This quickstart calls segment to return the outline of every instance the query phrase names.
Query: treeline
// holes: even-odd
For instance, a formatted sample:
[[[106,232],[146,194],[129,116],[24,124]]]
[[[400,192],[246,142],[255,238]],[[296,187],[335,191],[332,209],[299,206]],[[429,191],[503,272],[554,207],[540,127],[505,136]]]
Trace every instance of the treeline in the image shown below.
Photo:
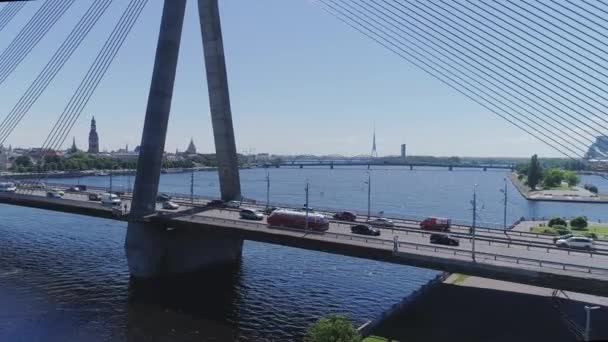
[[[10,170],[14,172],[37,172],[60,171],[106,170],[127,169],[137,169],[137,160],[123,160],[106,156],[99,156],[78,152],[65,157],[61,157],[56,155],[45,156],[43,162],[39,162],[35,164],[29,156],[20,156],[15,159]],[[197,166],[197,161],[194,158],[180,161],[171,161],[167,160],[163,161],[162,168],[189,168]],[[202,163],[198,163],[199,165],[212,166]],[[205,159],[200,160],[205,162]]]
[[[580,183],[580,178],[575,171],[556,167],[543,167],[542,162],[538,159],[537,155],[533,155],[529,163],[517,165],[516,170],[519,180],[525,180],[525,184],[534,190],[540,185],[546,189],[556,188],[561,186],[562,182],[566,182],[570,188]]]

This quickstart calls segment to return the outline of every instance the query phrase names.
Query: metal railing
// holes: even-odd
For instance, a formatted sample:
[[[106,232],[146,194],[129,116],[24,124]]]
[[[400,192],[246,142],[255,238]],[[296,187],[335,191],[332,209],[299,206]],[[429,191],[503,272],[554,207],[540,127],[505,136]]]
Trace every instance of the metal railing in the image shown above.
[[[203,221],[226,224],[237,228],[240,226],[257,228],[258,229],[275,229],[280,231],[293,232],[304,234],[301,238],[316,239],[323,237],[328,237],[346,241],[354,241],[381,246],[387,245],[393,247],[397,243],[398,249],[402,248],[413,249],[417,251],[426,251],[436,253],[448,254],[455,256],[467,257],[472,259],[473,251],[446,247],[429,245],[411,242],[389,240],[385,239],[332,232],[315,233],[310,231],[306,232],[301,229],[292,229],[284,227],[269,226],[262,223],[242,221],[238,220],[195,215],[181,217],[184,218],[188,217],[196,221]],[[479,263],[480,260],[500,262],[505,262],[527,266],[543,267],[591,274],[599,274],[608,276],[608,268],[597,267],[546,260],[497,254],[485,252],[476,252],[475,255]],[[400,250],[394,255],[399,257]]]

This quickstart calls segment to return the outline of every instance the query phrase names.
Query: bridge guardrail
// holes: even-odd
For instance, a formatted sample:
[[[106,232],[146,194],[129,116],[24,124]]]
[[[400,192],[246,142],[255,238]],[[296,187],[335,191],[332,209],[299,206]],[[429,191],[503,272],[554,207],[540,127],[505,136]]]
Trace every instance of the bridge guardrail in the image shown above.
[[[489,260],[541,267],[549,267],[566,271],[574,271],[583,273],[608,275],[608,268],[589,266],[545,260],[504,255],[485,252],[475,252],[476,257],[485,260]],[[456,256],[464,256],[472,258],[473,252],[469,250],[457,249],[448,247],[434,246],[412,242],[398,241],[397,246],[418,250],[423,250],[438,253],[450,254]],[[264,229],[276,229],[307,234],[302,229],[291,229],[283,227],[270,227],[262,223],[241,221],[237,220],[196,215],[191,215],[190,217],[197,220],[228,224],[237,226],[242,225],[249,227]],[[385,245],[394,246],[396,241],[384,239],[332,232],[317,233],[307,232],[311,236],[324,236],[332,237],[339,240],[345,240],[360,241],[366,243],[372,243],[378,245]]]

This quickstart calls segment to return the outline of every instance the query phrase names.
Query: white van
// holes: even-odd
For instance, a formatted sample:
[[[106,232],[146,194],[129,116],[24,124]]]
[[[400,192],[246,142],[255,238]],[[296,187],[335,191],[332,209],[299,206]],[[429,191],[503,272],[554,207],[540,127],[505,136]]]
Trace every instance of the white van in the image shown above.
[[[121,203],[121,199],[115,194],[107,193],[103,193],[102,196],[101,201],[103,205],[107,205],[111,206],[120,205]]]

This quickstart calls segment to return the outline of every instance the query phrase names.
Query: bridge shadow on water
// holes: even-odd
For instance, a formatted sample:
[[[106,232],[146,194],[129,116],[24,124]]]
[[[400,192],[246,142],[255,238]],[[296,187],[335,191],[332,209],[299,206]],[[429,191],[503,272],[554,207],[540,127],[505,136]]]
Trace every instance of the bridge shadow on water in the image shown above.
[[[238,312],[237,307],[239,292],[235,290],[241,280],[241,274],[240,265],[228,265],[208,268],[195,273],[151,280],[142,280],[131,277],[129,281],[128,304],[126,335],[128,341],[155,341],[160,340],[201,341],[209,339],[219,341],[232,341],[237,339]]]

